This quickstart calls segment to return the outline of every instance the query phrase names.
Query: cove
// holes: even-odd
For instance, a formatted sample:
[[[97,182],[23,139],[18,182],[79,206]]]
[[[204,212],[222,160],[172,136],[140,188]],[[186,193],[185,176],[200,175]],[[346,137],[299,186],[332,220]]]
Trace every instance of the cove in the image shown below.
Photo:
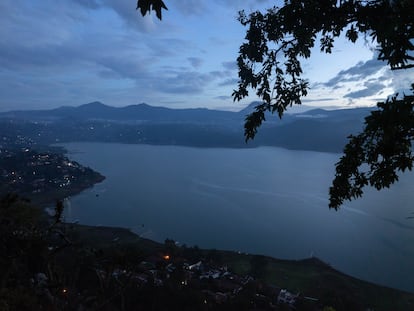
[[[315,256],[343,272],[365,280],[400,289],[414,291],[414,220],[409,219],[414,211],[412,204],[414,197],[414,175],[410,173],[401,176],[399,183],[383,191],[367,190],[364,198],[344,205],[339,211],[328,210],[328,190],[334,174],[334,165],[341,155],[335,154],[264,147],[251,149],[199,148],[172,146],[133,145],[97,143],[70,143],[61,145],[68,150],[69,158],[94,169],[107,177],[103,182],[69,199],[65,214],[66,221],[78,221],[83,224],[127,227],[141,236],[163,242],[167,237],[189,246],[197,245],[203,248],[227,249],[288,259],[300,259]]]

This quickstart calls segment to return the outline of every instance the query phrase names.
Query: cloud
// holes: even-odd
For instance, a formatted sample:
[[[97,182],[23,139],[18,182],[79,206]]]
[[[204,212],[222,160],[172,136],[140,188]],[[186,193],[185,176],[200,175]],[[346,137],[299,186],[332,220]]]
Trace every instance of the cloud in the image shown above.
[[[198,68],[202,65],[203,61],[203,59],[195,57],[189,57],[186,59],[190,62],[191,66],[197,69]]]
[[[229,73],[228,71],[223,71],[215,70],[217,71],[204,72],[189,70],[186,68],[164,67],[163,71],[155,73],[150,73],[145,79],[151,79],[152,86],[156,86],[157,90],[164,93],[179,94],[200,94],[210,87],[214,81],[228,77]],[[223,86],[228,84],[222,83]]]
[[[223,78],[228,77],[229,73],[226,71],[214,70],[216,71],[210,71],[209,74],[214,77],[217,78]]]
[[[223,101],[230,99],[230,95],[237,82],[237,65],[234,60],[245,32],[236,19],[237,9],[259,9],[273,5],[275,1],[257,0],[183,0],[166,2],[169,9],[160,23],[153,14],[144,18],[135,10],[136,0],[45,0],[39,1],[17,0],[0,0],[0,95],[0,109],[4,109],[5,105],[31,103],[35,107],[78,104],[99,99],[110,104],[120,105],[145,101],[158,105],[161,101],[184,106],[199,105],[223,107]],[[374,84],[363,84],[372,77],[372,83],[379,79],[377,70],[384,64],[371,60],[341,71],[334,80],[312,87],[318,90],[325,89],[323,94],[318,93],[310,99],[348,95],[346,102],[359,91],[373,90]],[[411,76],[400,76],[388,74],[387,82],[404,87]],[[366,79],[364,75],[371,72],[377,72]],[[256,100],[253,95],[244,101]],[[335,86],[338,90],[332,91]]]
[[[365,62],[360,62],[353,66],[345,70],[340,71],[336,76],[323,84],[328,87],[333,87],[340,83],[349,82],[355,82],[364,79],[369,76],[377,73],[385,67],[385,64],[381,61],[377,60],[374,54],[374,58]]]
[[[267,0],[216,0],[213,1],[209,0],[184,0],[178,1],[171,1],[167,4],[169,11],[174,12],[178,12],[182,15],[187,16],[202,16],[206,14],[211,14],[218,10],[226,9],[234,12],[234,16],[229,17],[234,19],[238,11],[243,9],[250,10],[255,10],[262,9],[265,7],[271,7],[275,4],[271,1]]]
[[[137,59],[131,59],[113,56],[107,56],[109,57],[104,57],[97,59],[97,63],[104,67],[117,75],[111,77],[127,78],[135,80],[138,80],[145,76],[148,70],[148,68],[145,61],[135,60]]]
[[[231,99],[231,96],[226,96],[222,95],[224,96],[218,96],[214,97],[214,99],[223,100],[221,101],[226,101]]]
[[[218,82],[218,86],[236,86],[238,82],[238,79],[236,78],[230,78],[228,79],[227,79],[219,83]]]
[[[207,73],[201,73],[194,71],[177,71],[164,74],[160,73],[157,75],[152,77],[153,85],[159,91],[164,93],[177,94],[198,94],[202,93],[206,86],[208,84],[215,79],[214,75]]]
[[[233,70],[237,70],[238,69],[236,61],[225,61],[227,62],[222,62],[222,65],[225,69],[233,71]]]
[[[183,54],[187,51],[192,49],[193,45],[190,41],[174,38],[164,38],[160,41],[157,37],[151,40],[151,38],[146,38],[145,42],[137,44],[136,48],[142,44],[149,48],[152,56],[160,58],[160,59],[172,56],[179,55],[181,56]]]
[[[180,0],[178,1],[170,1],[171,3],[172,4],[168,3],[167,6],[170,10],[169,5],[172,7],[170,11],[176,11],[183,15],[189,16],[192,15],[201,15],[208,9],[207,5],[208,1],[198,0]]]
[[[21,46],[26,46],[35,47],[46,44],[59,44],[64,41],[73,36],[73,27],[77,25],[82,25],[82,20],[87,15],[84,9],[70,2],[61,2],[57,9],[55,1],[46,0],[38,2],[15,0],[17,1],[2,0],[0,3],[0,34],[2,41]]]
[[[227,7],[238,10],[244,9],[249,10],[258,10],[263,8],[264,7],[271,7],[275,5],[274,1],[266,0],[228,0],[224,1],[220,0],[214,0],[215,3],[219,5]]]
[[[190,48],[192,44],[183,39],[168,38],[161,41],[156,38],[148,37],[144,34],[133,32],[119,28],[104,28],[103,22],[109,26],[116,23],[116,15],[100,11],[93,14],[104,14],[99,16],[100,20],[86,19],[85,6],[94,10],[99,6],[104,7],[103,2],[78,0],[70,5],[63,1],[65,6],[56,11],[53,18],[46,19],[40,17],[49,9],[53,11],[53,4],[40,2],[34,11],[31,11],[30,6],[19,8],[23,11],[18,14],[14,10],[13,4],[5,0],[1,5],[4,10],[0,14],[0,33],[5,39],[0,42],[0,64],[1,68],[20,71],[25,74],[30,70],[32,75],[37,75],[51,71],[65,71],[81,73],[94,67],[98,76],[108,78],[126,78],[135,79],[146,75],[152,66],[160,62],[165,58],[175,56]],[[125,5],[125,1],[105,1],[115,10],[125,17],[128,10],[135,14],[135,8],[130,9]],[[202,61],[195,58],[190,58],[194,65]],[[7,29],[11,33],[6,36]],[[139,19],[143,19],[139,16],[134,16]]]
[[[401,94],[407,94],[412,93],[411,88],[411,84],[414,83],[414,78],[413,80],[414,73],[414,69],[409,69],[405,70],[400,70],[390,71],[389,75],[392,82],[392,86],[394,90],[394,92]]]
[[[75,2],[84,7],[91,9],[96,9],[100,7],[100,5],[98,1],[96,0],[72,0]]]
[[[365,83],[364,84],[364,88],[360,90],[354,91],[344,95],[344,97],[349,98],[358,98],[367,97],[371,96],[376,95],[385,88],[384,84],[380,82],[367,82]]]
[[[126,0],[73,0],[73,2],[82,7],[91,10],[100,10],[105,9],[113,12],[119,16],[124,23],[124,24],[133,29],[145,33],[152,32],[157,29],[157,25],[158,21],[156,17],[152,16],[155,14],[148,14],[143,17],[140,12],[141,11],[136,10],[136,1]]]
[[[154,14],[147,14],[143,17],[140,12],[136,10],[136,1],[126,0],[101,0],[104,7],[111,9],[119,15],[123,19],[126,24],[130,26],[134,29],[143,32],[151,32],[157,29],[158,21]]]
[[[346,69],[342,70],[327,82],[312,84],[309,96],[311,100],[320,101],[320,98],[326,98],[325,103],[331,101],[333,105],[352,105],[367,106],[374,105],[377,101],[377,99],[382,97],[383,99],[392,94],[395,88],[393,84],[391,71],[384,62],[377,60],[377,54],[374,54],[370,60],[358,62],[357,64]],[[337,97],[330,100],[329,97]],[[306,98],[304,102],[308,100]]]
[[[128,98],[146,93],[143,81],[148,77],[151,81],[155,79],[152,70],[162,59],[159,55],[165,55],[166,45],[179,51],[179,46],[184,44],[184,40],[167,40],[164,46],[150,43],[158,38],[142,39],[147,33],[132,31],[124,25],[120,15],[99,1],[64,1],[60,2],[45,0],[29,4],[27,1],[11,1],[5,0],[0,2],[0,35],[3,39],[0,43],[0,65],[1,93],[3,97],[0,101],[1,109],[18,105],[22,107],[30,104],[37,107],[46,107],[44,105],[77,104],[103,97],[108,98],[121,92],[134,92]],[[119,12],[123,8],[114,2]],[[176,53],[169,51],[168,56]],[[132,88],[134,84],[142,86]],[[135,14],[135,7],[131,12]],[[137,14],[137,19],[142,18]]]
[[[301,101],[304,103],[317,102],[329,101],[333,101],[337,99],[338,98],[332,97],[328,97],[324,98],[320,98],[310,99],[305,98]]]

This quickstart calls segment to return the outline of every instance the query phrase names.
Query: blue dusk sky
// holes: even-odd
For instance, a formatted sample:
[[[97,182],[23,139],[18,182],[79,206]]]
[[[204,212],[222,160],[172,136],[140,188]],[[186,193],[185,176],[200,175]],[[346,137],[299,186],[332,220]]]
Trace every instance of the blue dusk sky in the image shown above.
[[[231,94],[237,85],[237,70],[235,61],[246,30],[237,20],[238,10],[245,9],[247,13],[256,10],[263,10],[278,3],[278,1],[256,0],[164,0],[169,10],[163,12],[163,21],[156,20],[155,13],[142,17],[136,9],[136,0],[0,0],[0,110],[47,109],[62,106],[76,106],[97,100],[112,106],[123,106],[145,102],[150,105],[177,108],[202,107],[238,111],[258,98],[252,96],[240,102],[233,103]],[[411,71],[390,72],[385,63],[376,60],[375,45],[361,38],[354,45],[343,38],[339,38],[331,55],[321,54],[316,46],[311,59],[304,61],[304,71],[312,90],[302,103],[306,105],[325,107],[351,107],[372,105],[397,91],[409,88]]]

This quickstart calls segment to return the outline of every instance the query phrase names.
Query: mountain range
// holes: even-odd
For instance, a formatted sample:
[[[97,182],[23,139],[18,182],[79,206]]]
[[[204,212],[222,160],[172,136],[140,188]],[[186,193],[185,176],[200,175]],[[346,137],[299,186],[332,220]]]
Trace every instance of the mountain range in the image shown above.
[[[7,136],[13,128],[19,128],[14,131],[33,136],[34,142],[49,143],[75,141],[90,141],[182,145],[202,147],[254,147],[262,145],[276,146],[294,149],[310,150],[332,152],[340,152],[350,134],[356,134],[362,129],[364,118],[373,108],[360,108],[336,110],[313,109],[300,113],[292,114],[288,111],[281,120],[276,116],[268,116],[253,141],[244,142],[243,132],[244,118],[251,112],[258,103],[254,102],[244,109],[238,112],[212,110],[203,108],[187,109],[172,109],[164,107],[156,107],[145,104],[132,105],[118,108],[109,106],[99,102],[94,102],[76,107],[62,107],[48,110],[12,111],[0,113],[0,125],[3,129],[2,133]],[[14,121],[13,126],[10,125],[10,120]],[[32,135],[37,133],[42,135]]]
[[[66,106],[48,110],[39,110],[13,111],[0,113],[0,117],[5,117],[23,119],[65,119],[69,118],[81,120],[129,121],[134,122],[141,121],[164,122],[218,122],[228,120],[233,120],[238,117],[238,113],[228,112],[229,111],[210,110],[205,108],[185,109],[172,109],[164,107],[152,106],[145,104],[131,105],[124,107],[112,107],[99,102],[93,102],[76,107]]]

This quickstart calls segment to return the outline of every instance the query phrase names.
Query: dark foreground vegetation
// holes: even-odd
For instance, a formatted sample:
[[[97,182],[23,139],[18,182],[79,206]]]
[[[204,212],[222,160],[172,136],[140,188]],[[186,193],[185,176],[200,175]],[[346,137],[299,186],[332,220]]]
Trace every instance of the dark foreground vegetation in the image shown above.
[[[139,237],[126,229],[105,227],[94,227],[63,223],[61,219],[63,205],[58,200],[53,217],[45,216],[42,210],[17,196],[7,195],[0,202],[0,310],[244,310],[289,310],[295,308],[299,310],[412,310],[414,306],[414,294],[399,291],[375,285],[346,276],[315,258],[298,261],[278,260],[269,257],[214,250],[205,250],[194,247],[181,246],[168,239],[162,244]]]

